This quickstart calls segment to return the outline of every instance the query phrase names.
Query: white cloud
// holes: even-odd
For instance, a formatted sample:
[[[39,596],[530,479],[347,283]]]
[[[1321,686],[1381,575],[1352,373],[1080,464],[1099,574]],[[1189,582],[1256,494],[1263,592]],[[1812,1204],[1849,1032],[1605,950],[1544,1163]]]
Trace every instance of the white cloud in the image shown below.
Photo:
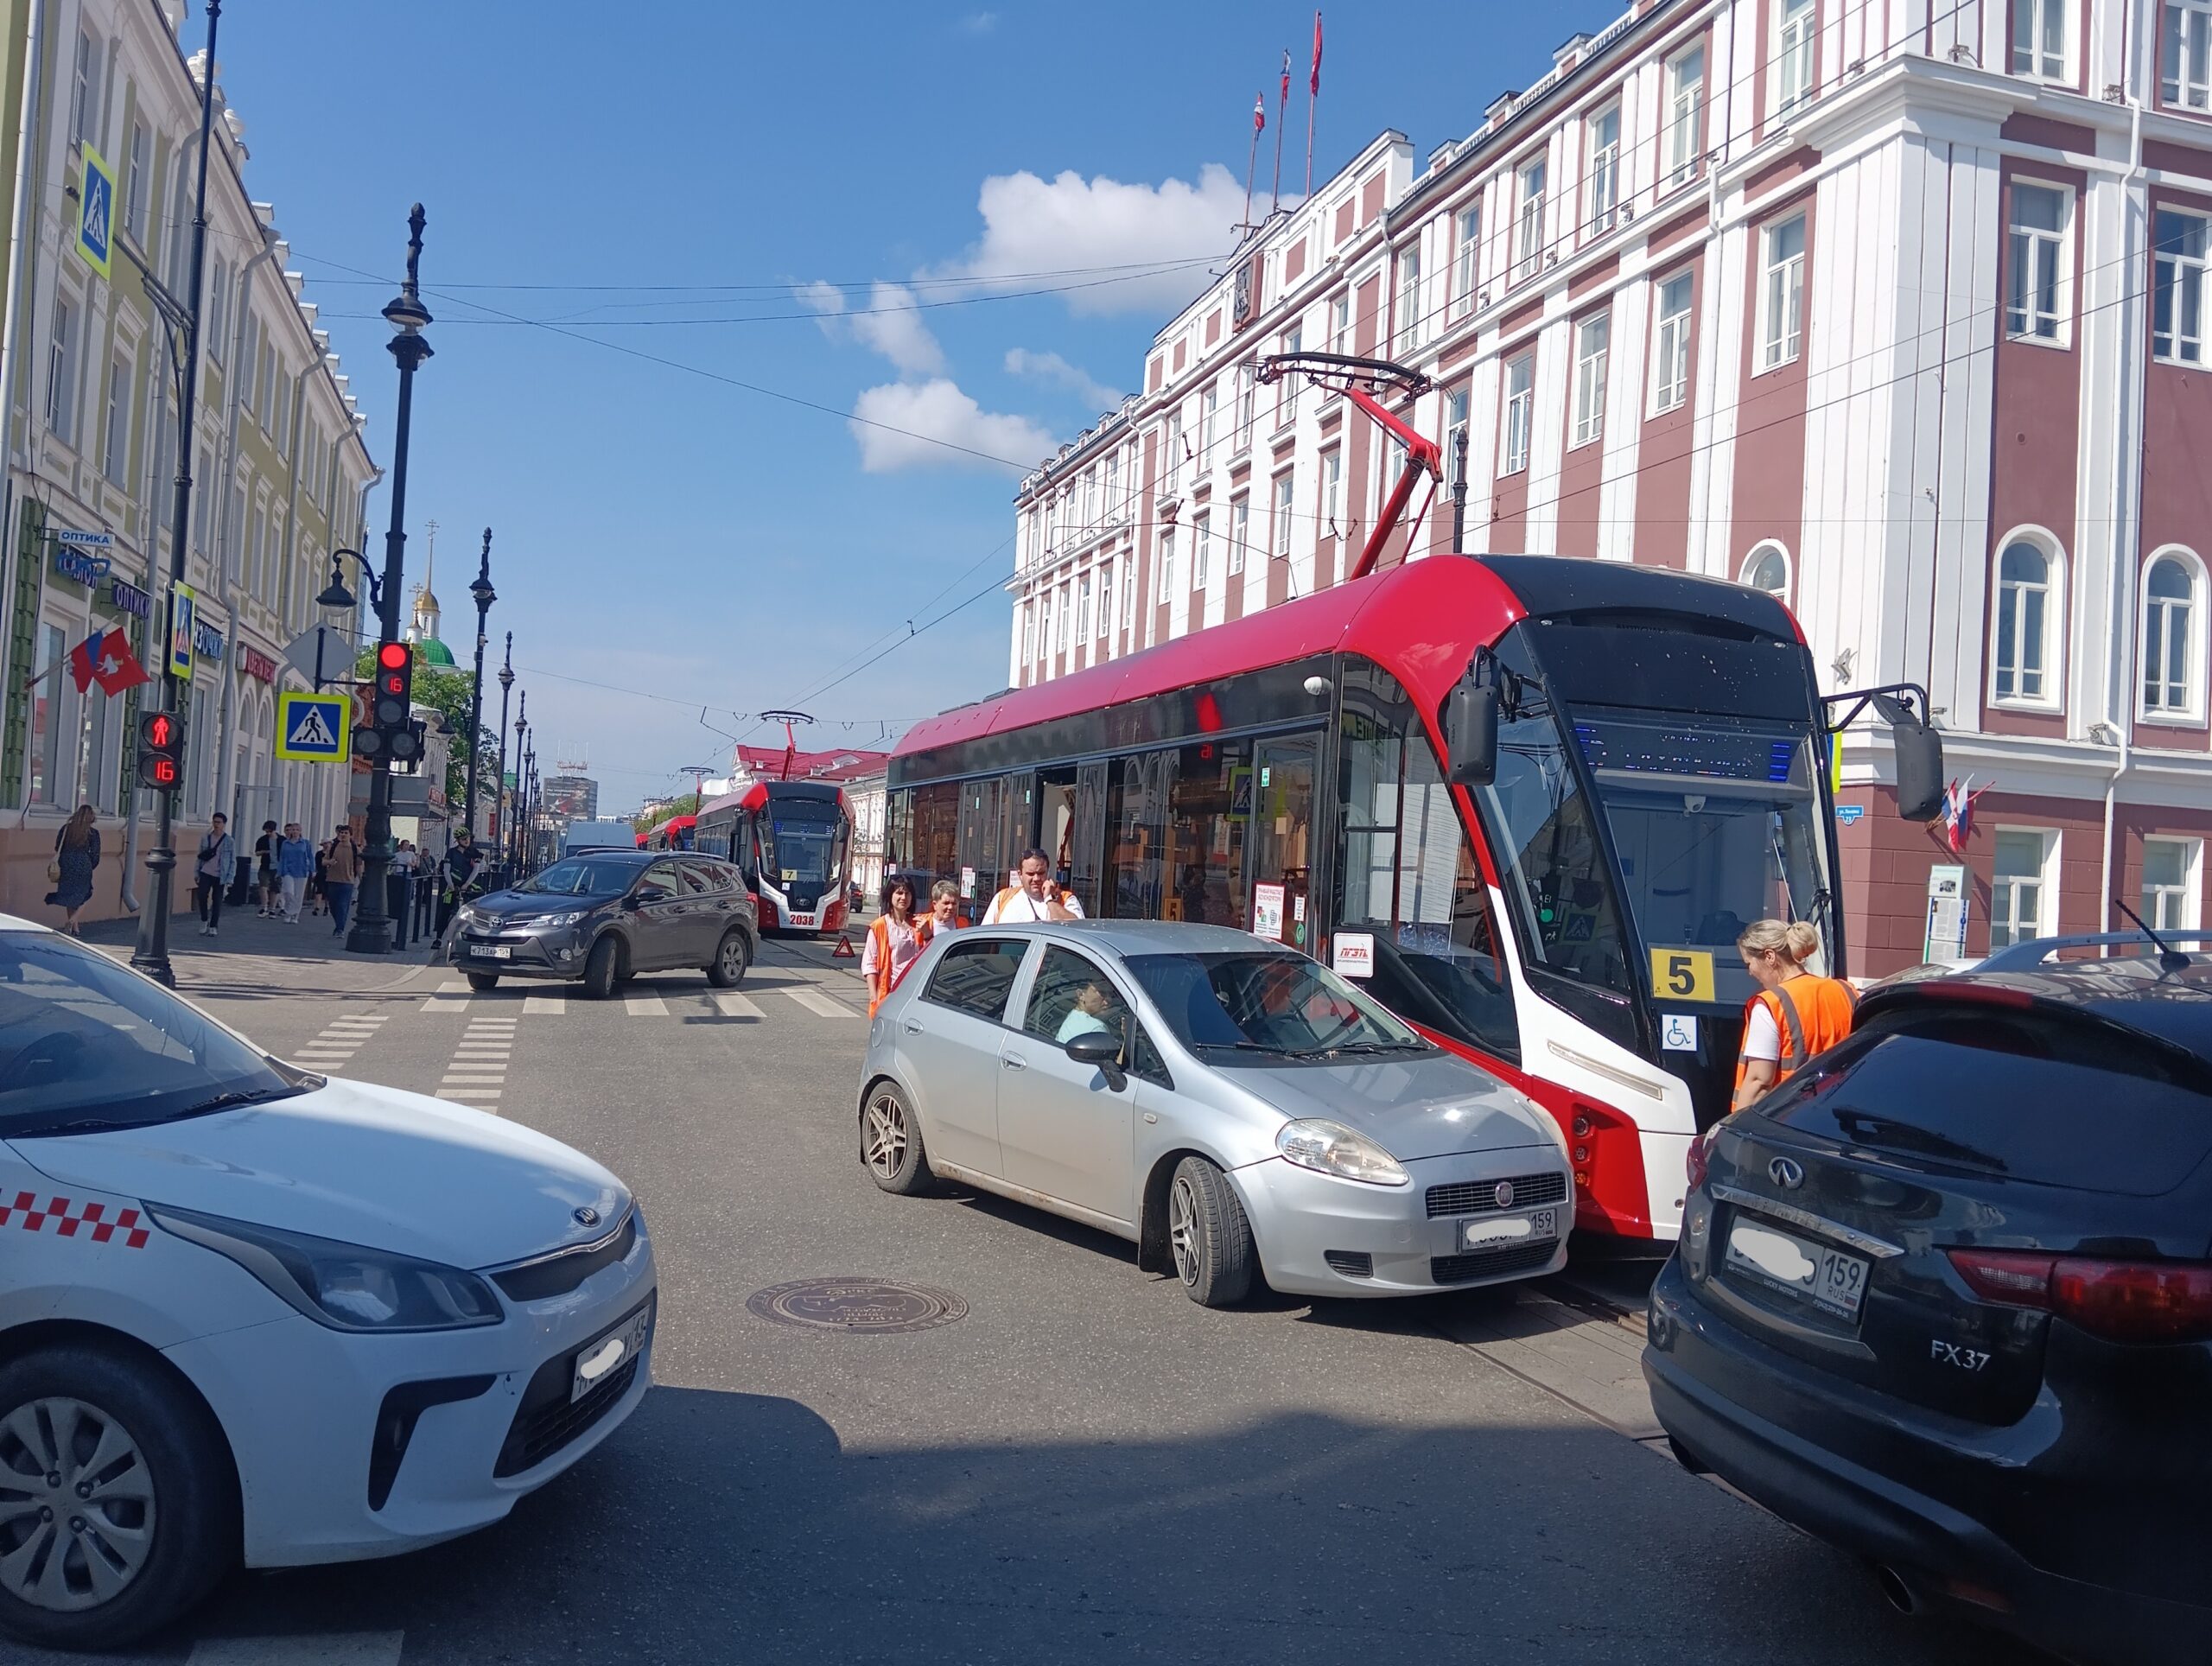
[[[1006,467],[1025,472],[1057,448],[1052,436],[1025,417],[987,412],[951,380],[938,376],[919,384],[891,384],[866,389],[858,397],[850,425],[861,448],[862,470],[878,474],[927,466]]]
[[[964,32],[973,35],[986,35],[994,31],[999,21],[999,13],[985,10],[969,13],[961,19],[960,27]]]
[[[902,285],[878,281],[872,288],[866,308],[849,308],[845,294],[834,285],[818,280],[795,289],[795,298],[821,315],[818,321],[825,334],[833,340],[851,339],[885,356],[902,373],[912,374],[933,373],[944,369],[942,348],[920,318],[913,292]]]
[[[1070,308],[1079,314],[1154,310],[1182,305],[1210,282],[1203,261],[1224,255],[1234,244],[1233,225],[1242,217],[1244,192],[1226,168],[1208,162],[1194,184],[1171,178],[1154,187],[1065,171],[1049,181],[1029,171],[987,177],[978,195],[984,234],[964,257],[940,269],[940,275],[990,280],[1017,274],[1090,270],[1101,283],[1071,277],[1060,281],[1089,284],[1064,291]],[[1122,278],[1105,268],[1138,269],[1176,262],[1192,262],[1171,271]]]
[[[1119,406],[1124,396],[1121,391],[1100,383],[1056,352],[1039,352],[1017,347],[1007,350],[1003,364],[1007,372],[1068,389],[1090,405],[1102,409]]]

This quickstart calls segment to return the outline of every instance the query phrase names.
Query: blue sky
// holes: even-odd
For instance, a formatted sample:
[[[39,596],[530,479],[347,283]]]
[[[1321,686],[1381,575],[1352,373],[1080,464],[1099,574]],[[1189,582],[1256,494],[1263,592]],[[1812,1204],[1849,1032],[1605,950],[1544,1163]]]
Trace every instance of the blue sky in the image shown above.
[[[1300,3],[1095,8],[848,4],[833,9],[664,0],[652,7],[415,0],[346,6],[232,0],[219,50],[225,91],[245,122],[252,194],[270,201],[368,416],[372,455],[388,465],[395,376],[376,317],[400,269],[412,200],[429,214],[423,270],[436,356],[418,375],[409,501],[410,591],[435,518],[447,639],[464,658],[472,627],[461,615],[482,527],[494,528],[493,647],[512,629],[541,760],[588,755],[613,807],[674,788],[681,766],[727,759],[721,731],[764,737],[733,715],[801,703],[821,720],[810,741],[847,746],[1004,684],[1014,472],[893,431],[904,429],[1031,463],[1135,383],[1149,335],[1198,286],[1240,207],[1252,97],[1267,90],[1271,125],[1260,157],[1265,196],[1281,49],[1294,58],[1283,175],[1300,183],[1313,10]],[[1535,79],[1561,40],[1618,16],[1617,0],[1409,2],[1329,11],[1314,162],[1321,180],[1384,126],[1408,132],[1418,153],[1473,130],[1497,92]],[[979,594],[982,599],[830,687],[839,671]],[[390,512],[382,492],[371,501],[372,550]]]

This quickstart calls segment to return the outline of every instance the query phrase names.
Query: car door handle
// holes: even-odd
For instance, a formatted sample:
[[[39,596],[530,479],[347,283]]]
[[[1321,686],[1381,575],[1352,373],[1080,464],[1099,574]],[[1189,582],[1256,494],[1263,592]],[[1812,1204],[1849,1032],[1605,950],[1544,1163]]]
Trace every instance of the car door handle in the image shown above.
[[[918,1035],[925,1033],[923,1025],[912,1020],[903,1021],[902,1027],[905,1033],[911,1035]]]
[[[1002,1068],[1015,1071],[1026,1070],[1027,1066],[1026,1060],[1019,1057],[1011,1055],[1004,1055],[1001,1059]]]

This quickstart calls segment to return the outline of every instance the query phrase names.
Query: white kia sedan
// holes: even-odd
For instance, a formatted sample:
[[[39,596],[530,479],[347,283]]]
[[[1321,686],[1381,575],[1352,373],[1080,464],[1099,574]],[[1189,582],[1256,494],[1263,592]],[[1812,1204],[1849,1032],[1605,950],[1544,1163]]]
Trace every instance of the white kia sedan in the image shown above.
[[[150,980],[42,927],[0,915],[0,1631],[36,1644],[112,1648],[177,1617],[235,1563],[266,1568],[390,1555],[484,1527],[591,1450],[633,1410],[647,1389],[657,1300],[653,1254],[632,1199],[614,1174],[559,1142],[479,1110],[286,1065]]]

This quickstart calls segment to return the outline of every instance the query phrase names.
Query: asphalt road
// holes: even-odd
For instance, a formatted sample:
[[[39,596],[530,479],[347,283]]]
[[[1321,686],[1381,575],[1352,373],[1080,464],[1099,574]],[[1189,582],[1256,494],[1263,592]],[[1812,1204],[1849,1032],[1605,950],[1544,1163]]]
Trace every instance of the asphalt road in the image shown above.
[[[1236,1313],[1201,1311],[1114,1239],[972,1194],[910,1201],[878,1194],[859,1164],[853,1116],[864,1027],[856,979],[814,946],[771,945],[730,1016],[696,975],[638,980],[626,1001],[529,1004],[527,991],[442,995],[439,971],[371,992],[305,994],[207,962],[199,996],[279,1052],[344,1052],[338,1072],[428,1091],[445,1083],[609,1162],[638,1192],[657,1243],[663,1287],[654,1389],[635,1417],[590,1459],[483,1534],[390,1562],[233,1578],[189,1625],[132,1659],[216,1663],[754,1662],[1346,1662],[1523,1659],[1545,1662],[1992,1663],[2024,1657],[2011,1645],[1958,1625],[1892,1615],[1862,1570],[1469,1343],[1535,1310],[1515,1294],[1470,1293],[1410,1303],[1322,1304],[1271,1298]],[[915,1281],[965,1300],[958,1321],[906,1335],[855,1335],[791,1328],[756,1317],[746,1299],[767,1286],[827,1275]],[[517,1038],[504,1067],[486,1061],[508,1020]],[[0,1662],[59,1658],[0,1648]]]

